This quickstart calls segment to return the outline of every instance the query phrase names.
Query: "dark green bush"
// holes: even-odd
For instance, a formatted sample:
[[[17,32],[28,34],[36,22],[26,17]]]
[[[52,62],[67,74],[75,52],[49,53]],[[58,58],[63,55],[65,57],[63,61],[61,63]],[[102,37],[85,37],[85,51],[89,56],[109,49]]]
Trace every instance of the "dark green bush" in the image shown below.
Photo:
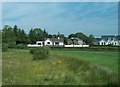
[[[30,53],[33,54],[35,52],[35,48],[30,48]]]
[[[26,47],[26,45],[24,44],[20,44],[16,45],[16,48],[21,49],[27,48]]]
[[[50,48],[48,47],[40,47],[38,48],[32,49],[32,52],[30,53],[33,53],[33,60],[45,59],[49,57],[50,55]]]
[[[8,42],[10,43],[6,43],[8,44],[8,48],[15,48],[16,46],[16,42]]]
[[[3,43],[2,46],[2,52],[6,52],[8,49],[8,45]]]

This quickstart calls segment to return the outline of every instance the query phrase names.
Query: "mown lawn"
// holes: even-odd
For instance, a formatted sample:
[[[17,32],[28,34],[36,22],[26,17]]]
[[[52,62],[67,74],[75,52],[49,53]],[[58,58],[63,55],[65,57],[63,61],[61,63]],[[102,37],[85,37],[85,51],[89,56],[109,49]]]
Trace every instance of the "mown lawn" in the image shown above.
[[[113,84],[117,84],[117,63],[118,53],[116,52],[105,52],[97,51],[99,52],[91,51],[63,51],[53,50],[52,49],[50,58],[46,59],[39,60],[35,61],[32,61],[32,54],[29,53],[29,50],[10,49],[8,52],[3,52],[2,57],[3,64],[2,67],[3,71],[2,72],[2,84],[5,85],[105,85],[109,84],[109,85]]]

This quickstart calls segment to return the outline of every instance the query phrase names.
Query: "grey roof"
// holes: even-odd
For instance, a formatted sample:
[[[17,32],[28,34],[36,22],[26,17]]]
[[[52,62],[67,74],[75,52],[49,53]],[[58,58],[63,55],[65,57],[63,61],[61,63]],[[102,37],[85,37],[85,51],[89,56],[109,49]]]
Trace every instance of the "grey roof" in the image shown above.
[[[101,38],[95,38],[95,40],[101,40]]]
[[[115,38],[116,40],[120,40],[120,35],[103,35],[105,36],[101,36],[101,39],[107,40],[109,38]]]
[[[120,39],[120,35],[117,35],[116,37],[119,41]]]
[[[114,38],[116,36],[114,35],[102,35],[101,38]]]
[[[96,38],[95,37],[94,42],[98,42],[102,39],[100,38]]]
[[[114,38],[120,39],[120,35],[103,35],[102,34],[101,39]]]
[[[45,38],[44,41],[48,39],[54,42],[64,42],[63,38],[58,38],[60,39],[56,38]]]

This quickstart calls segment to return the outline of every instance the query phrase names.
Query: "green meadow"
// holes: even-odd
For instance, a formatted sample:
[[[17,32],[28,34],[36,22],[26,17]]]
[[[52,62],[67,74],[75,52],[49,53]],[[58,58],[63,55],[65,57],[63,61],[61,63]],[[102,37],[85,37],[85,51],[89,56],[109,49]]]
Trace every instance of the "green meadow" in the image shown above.
[[[2,55],[2,84],[5,85],[114,85],[118,84],[117,78],[118,76],[118,52],[106,51],[79,51],[55,50],[51,50],[50,54],[52,55],[47,59],[44,59],[32,61],[32,54],[30,54],[29,50],[15,49],[10,49],[6,52],[3,52]]]

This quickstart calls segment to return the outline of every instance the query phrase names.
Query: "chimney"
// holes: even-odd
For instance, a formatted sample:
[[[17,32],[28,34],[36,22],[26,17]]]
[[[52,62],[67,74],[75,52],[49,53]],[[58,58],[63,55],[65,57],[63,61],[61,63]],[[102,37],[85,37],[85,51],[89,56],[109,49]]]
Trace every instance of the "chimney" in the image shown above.
[[[60,37],[57,38],[60,39]]]

